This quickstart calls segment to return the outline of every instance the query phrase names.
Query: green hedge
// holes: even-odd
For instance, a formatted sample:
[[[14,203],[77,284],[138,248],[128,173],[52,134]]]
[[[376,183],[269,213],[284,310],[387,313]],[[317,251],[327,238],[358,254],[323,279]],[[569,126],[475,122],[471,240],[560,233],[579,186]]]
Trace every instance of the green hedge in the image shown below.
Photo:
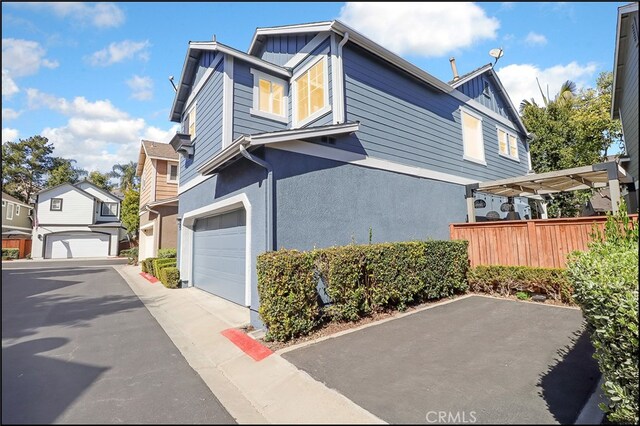
[[[133,248],[121,250],[119,256],[126,256],[128,259],[128,264],[133,265],[137,265],[138,261],[138,247],[131,247]]]
[[[606,223],[604,235],[596,235],[587,252],[575,252],[570,255],[568,266],[568,276],[575,289],[574,299],[581,308],[588,325],[599,366],[604,378],[603,389],[609,401],[608,405],[601,404],[601,408],[608,413],[608,420],[613,423],[626,423],[639,424],[638,387],[639,376],[638,313],[638,228],[637,223],[631,230],[628,216],[623,212],[615,217],[609,216]],[[624,212],[625,208],[621,205],[620,210]]]
[[[153,271],[153,261],[157,259],[158,258],[147,258],[143,260],[141,264],[141,268],[142,272],[149,273],[154,276]]]
[[[566,275],[566,270],[558,268],[547,268],[520,266],[505,266],[492,265],[488,266],[478,266],[470,269],[467,275],[470,291],[492,294],[498,294],[502,296],[514,295],[519,292],[536,293],[544,294],[551,299],[570,304],[574,303],[572,297],[572,287]]]
[[[162,268],[167,267],[176,267],[176,258],[155,258],[152,262],[152,273],[156,278],[160,278],[160,272]]]
[[[260,298],[260,315],[267,328],[267,339],[286,340],[309,332],[323,320],[352,321],[375,312],[391,309],[404,309],[408,304],[436,298],[446,297],[467,290],[466,273],[468,265],[467,241],[414,241],[363,245],[353,245],[303,252],[288,250],[266,253],[258,257],[258,290]],[[317,287],[320,281],[332,303],[321,309]]]
[[[169,266],[161,268],[159,273],[160,277],[159,278],[163,285],[168,288],[180,288],[181,285],[180,280],[180,275],[178,267],[171,267]]]
[[[19,255],[19,249],[15,248],[2,248],[2,258],[5,259],[18,259]]]
[[[177,250],[174,248],[163,248],[158,250],[158,258],[176,258],[177,256]]]

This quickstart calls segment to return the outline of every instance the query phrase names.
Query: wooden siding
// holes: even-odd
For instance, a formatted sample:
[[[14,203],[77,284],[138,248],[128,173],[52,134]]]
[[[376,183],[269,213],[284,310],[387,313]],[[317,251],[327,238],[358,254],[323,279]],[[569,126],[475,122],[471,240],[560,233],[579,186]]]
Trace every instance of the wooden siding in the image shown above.
[[[515,120],[508,111],[507,103],[499,93],[497,85],[493,78],[489,76],[487,71],[458,87],[458,90],[493,111],[510,120]],[[489,85],[488,96],[484,94],[484,84],[485,80]],[[518,102],[513,105],[519,105],[521,100],[515,100]]]
[[[399,70],[379,60],[358,47],[347,44],[343,50],[345,77],[346,112],[348,121],[361,121],[361,130],[355,135],[339,138],[336,142],[337,147],[367,154],[375,157],[482,181],[521,175],[528,171],[527,153],[524,142],[524,135],[517,131],[514,123],[510,128],[489,117],[447,94],[437,93]],[[462,129],[459,110],[461,106],[483,117],[483,131],[486,166],[463,160]],[[519,162],[499,156],[496,124],[514,132],[518,137]]]
[[[638,175],[640,167],[639,158],[640,154],[639,143],[639,127],[638,122],[639,112],[638,107],[639,79],[638,70],[640,58],[638,45],[634,41],[631,32],[629,28],[629,35],[620,47],[626,49],[626,61],[624,69],[624,73],[623,88],[621,92],[622,98],[620,103],[621,115],[627,154],[630,156],[631,160],[627,168],[634,177],[636,181],[640,178]],[[633,14],[638,23],[638,11]]]
[[[144,182],[140,195],[139,206],[142,207],[148,203],[155,200],[153,197],[154,195],[153,189],[154,185],[155,168],[152,160],[148,157],[146,157],[141,178],[141,182]]]
[[[156,175],[155,196],[155,200],[161,200],[166,199],[173,198],[177,196],[177,183],[173,183],[167,182],[167,175],[168,161],[160,160],[156,160]],[[171,162],[171,164],[177,164],[177,162]]]
[[[469,257],[471,266],[484,265],[514,265],[540,267],[565,268],[567,255],[573,251],[578,250],[582,251],[587,250],[593,226],[603,229],[607,217],[601,216],[596,217],[568,218],[541,220],[517,221],[505,221],[474,223],[462,223],[450,224],[450,240],[469,240]],[[637,222],[638,214],[630,216]]]
[[[250,73],[251,66],[243,61],[236,59],[234,61],[234,84],[233,139],[245,134],[254,134],[287,129],[287,124],[255,115],[250,115],[250,110],[253,105],[253,74]],[[266,70],[260,69],[264,73],[269,74]]]
[[[258,55],[263,60],[282,66],[305,46],[316,34],[311,32],[310,34],[298,35],[267,36],[263,47]]]
[[[180,180],[181,184],[185,184],[194,177],[198,175],[196,169],[210,158],[221,149],[222,137],[223,88],[223,71],[224,61],[221,61],[210,78],[196,97],[197,106],[196,113],[196,137],[194,140],[194,153],[193,158],[187,160],[181,156],[180,165]]]
[[[31,239],[2,239],[2,249],[9,248],[17,248],[19,251],[18,258],[25,258],[26,256],[31,254],[31,249],[32,243]]]

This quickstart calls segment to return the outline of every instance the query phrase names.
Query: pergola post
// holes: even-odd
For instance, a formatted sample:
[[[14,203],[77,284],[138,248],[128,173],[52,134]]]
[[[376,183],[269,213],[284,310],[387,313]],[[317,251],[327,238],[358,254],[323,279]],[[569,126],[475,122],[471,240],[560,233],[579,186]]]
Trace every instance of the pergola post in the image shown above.
[[[541,219],[548,219],[548,211],[547,206],[548,208],[548,202],[545,200],[538,200],[538,205],[540,209],[540,213]]]
[[[467,184],[465,187],[465,196],[467,208],[468,220],[469,223],[476,223],[475,204],[475,190],[478,188],[479,184],[475,183],[473,184]]]

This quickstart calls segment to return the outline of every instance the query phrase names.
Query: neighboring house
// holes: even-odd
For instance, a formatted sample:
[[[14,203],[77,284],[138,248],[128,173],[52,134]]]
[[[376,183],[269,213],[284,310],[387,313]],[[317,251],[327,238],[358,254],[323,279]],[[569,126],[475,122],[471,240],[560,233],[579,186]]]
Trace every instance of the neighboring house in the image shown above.
[[[638,13],[638,3],[636,2],[618,8],[617,26],[615,48],[612,107],[611,114],[614,119],[619,118],[622,124],[625,149],[628,159],[628,163],[620,162],[634,179],[635,188],[629,188],[630,192],[635,192],[635,200],[627,200],[635,203],[635,211],[638,205],[638,193],[640,160],[638,115],[639,116],[638,104],[639,78],[638,70],[639,64],[639,41],[640,31]]]
[[[8,232],[12,233],[8,235],[18,236],[22,234],[22,238],[31,238],[32,225],[31,214],[32,206],[19,200],[12,196],[2,192],[2,235]]]
[[[76,184],[63,184],[38,192],[36,198],[36,221],[34,225],[32,241],[32,258],[69,258],[92,257],[117,256],[119,251],[119,242],[124,231],[120,220],[120,207],[121,199],[85,180]]]
[[[247,54],[217,42],[190,42],[169,119],[183,125],[170,144],[181,154],[179,175],[179,267],[184,285],[195,286],[250,308],[253,325],[259,326],[256,263],[257,254],[280,248],[299,249],[368,242],[370,229],[375,242],[449,237],[449,223],[466,221],[465,184],[520,175],[531,169],[526,129],[491,67],[479,70],[454,87],[436,78],[338,21],[257,29]]]
[[[159,248],[176,248],[177,240],[178,186],[179,156],[169,144],[143,140],[141,144],[137,166],[136,175],[140,177],[140,198],[139,203],[140,209],[139,260],[156,256]]]

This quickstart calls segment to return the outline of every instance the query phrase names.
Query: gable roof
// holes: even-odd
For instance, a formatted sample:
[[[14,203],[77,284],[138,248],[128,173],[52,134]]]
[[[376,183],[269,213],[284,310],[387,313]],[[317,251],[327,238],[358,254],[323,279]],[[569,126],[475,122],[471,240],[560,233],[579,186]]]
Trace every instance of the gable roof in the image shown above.
[[[122,198],[112,193],[101,188],[89,181],[85,178],[84,180],[73,185],[73,186],[77,187],[77,185],[86,184],[88,184],[101,193],[108,196],[119,200],[122,201]],[[81,188],[77,188],[80,189],[81,191]]]
[[[2,197],[1,195],[2,200],[6,200],[11,202],[25,206],[32,207],[27,203],[23,202],[20,200],[4,192],[2,192]]]
[[[171,144],[148,140],[142,140],[141,143],[137,165],[136,176],[141,176],[144,168],[144,164],[147,157],[155,159],[178,161],[179,157],[178,153],[173,148]]]
[[[89,193],[79,188],[72,184],[68,183],[64,183],[48,188],[44,189],[36,193],[37,197],[38,196],[45,193],[64,186],[68,186],[72,188],[72,189],[93,200],[95,200],[95,197]]]
[[[623,82],[618,70],[624,68],[627,60],[627,56],[626,51],[621,51],[620,46],[623,38],[628,40],[630,29],[630,23],[628,18],[629,14],[638,11],[638,3],[634,2],[620,7],[618,9],[616,34],[613,79],[611,109],[611,115],[613,119],[619,119],[619,108],[620,94]]]
[[[500,80],[491,63],[488,63],[459,77],[459,79],[450,81],[449,85],[455,89],[456,89],[465,83],[485,73],[493,79],[498,87],[498,91],[506,101],[508,108],[515,119],[516,123],[522,132],[523,132],[527,135],[529,134],[517,110],[513,104],[506,90]]]

